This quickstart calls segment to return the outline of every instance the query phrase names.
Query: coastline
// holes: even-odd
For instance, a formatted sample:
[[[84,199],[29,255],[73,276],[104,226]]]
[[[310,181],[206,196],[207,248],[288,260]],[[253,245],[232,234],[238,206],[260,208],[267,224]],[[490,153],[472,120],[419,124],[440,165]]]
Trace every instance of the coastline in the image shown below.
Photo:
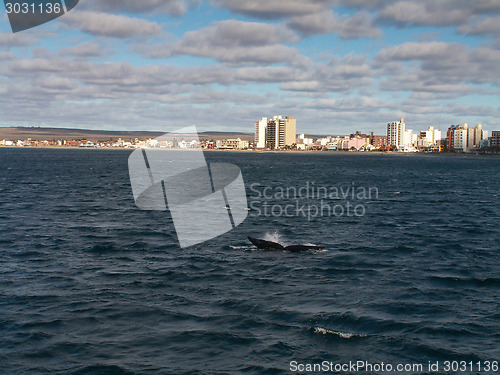
[[[446,156],[453,157],[488,157],[499,158],[500,154],[461,153],[443,152],[434,152],[430,153],[420,152],[410,152],[406,153],[402,152],[386,151],[366,151],[362,152],[344,151],[327,151],[309,150],[305,151],[293,150],[258,150],[249,149],[245,150],[225,149],[202,149],[203,152],[236,153],[272,154],[287,154],[298,155],[302,154],[311,155],[328,155],[332,156],[349,155],[357,156],[366,155],[392,156],[403,157],[413,156],[417,157],[432,156],[437,156],[442,157]],[[0,145],[0,149],[13,149],[20,150],[24,149],[43,150],[43,149],[50,150],[95,150],[97,151],[102,150],[125,151],[133,152],[137,148],[111,147],[78,147],[56,146],[28,146],[24,147],[12,146],[6,146]],[[189,149],[158,149],[165,151],[193,151]],[[150,150],[157,150],[153,148]]]

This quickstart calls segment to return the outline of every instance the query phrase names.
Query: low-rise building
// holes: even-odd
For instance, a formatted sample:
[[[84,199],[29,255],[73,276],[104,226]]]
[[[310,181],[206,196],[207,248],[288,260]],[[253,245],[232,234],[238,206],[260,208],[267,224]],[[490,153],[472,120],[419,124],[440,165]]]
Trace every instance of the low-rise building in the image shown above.
[[[243,140],[239,138],[235,138],[237,139],[228,139],[218,140],[217,143],[217,148],[222,149],[248,149],[249,147],[249,141]]]
[[[369,142],[368,138],[356,138],[358,137],[350,138],[346,137],[346,138],[340,140],[337,145],[338,149],[347,150],[359,150],[366,147],[369,143]]]
[[[387,146],[387,137],[385,136],[379,136],[373,135],[373,133],[372,131],[369,137],[369,142],[374,148],[375,149],[379,149],[383,148]]]
[[[307,138],[306,139],[305,134],[301,134],[298,136],[297,143],[302,143],[306,145],[306,147],[314,145],[314,141],[313,138]]]
[[[296,143],[296,149],[301,151],[305,151],[307,147],[304,143],[300,142]]]

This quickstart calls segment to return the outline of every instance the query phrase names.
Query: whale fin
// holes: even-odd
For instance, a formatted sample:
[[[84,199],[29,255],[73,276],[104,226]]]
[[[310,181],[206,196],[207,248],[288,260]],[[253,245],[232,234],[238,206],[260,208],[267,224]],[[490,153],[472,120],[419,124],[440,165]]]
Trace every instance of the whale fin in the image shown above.
[[[285,250],[285,247],[278,243],[270,241],[259,239],[249,236],[248,237],[248,238],[252,244],[254,244],[257,248],[261,249],[272,250]]]
[[[320,250],[325,248],[324,246],[308,245],[296,245],[284,246],[278,243],[270,241],[255,238],[248,235],[248,238],[252,244],[254,244],[257,248],[267,250],[284,250],[292,252],[297,252],[313,250]]]

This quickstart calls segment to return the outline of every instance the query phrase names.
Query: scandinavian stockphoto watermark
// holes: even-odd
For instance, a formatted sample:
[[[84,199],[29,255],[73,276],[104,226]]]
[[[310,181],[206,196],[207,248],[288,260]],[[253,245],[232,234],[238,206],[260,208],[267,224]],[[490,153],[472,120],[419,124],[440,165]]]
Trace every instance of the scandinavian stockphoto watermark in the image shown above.
[[[311,181],[307,181],[298,186],[276,187],[265,186],[259,183],[250,184],[250,191],[252,192],[250,206],[252,216],[277,217],[302,217],[310,221],[319,217],[360,217],[365,216],[367,209],[367,203],[378,199],[379,195],[378,187],[373,186],[367,187],[357,185],[353,182],[336,186],[332,185],[321,185]]]
[[[452,373],[456,374],[487,373],[496,373],[499,369],[499,362],[487,360],[479,361],[471,361],[459,360],[429,361],[422,363],[400,363],[374,362],[363,360],[344,362],[335,362],[325,360],[321,362],[300,362],[292,359],[289,364],[289,369],[291,373],[329,373],[327,374],[335,373],[339,374],[344,373],[352,374],[357,373],[366,374],[370,374],[374,373],[379,374],[385,373],[390,374],[414,374],[427,373],[434,374]]]
[[[13,33],[22,31],[36,27],[60,17],[74,8],[79,2],[79,0],[4,0],[5,7]]]
[[[207,164],[199,141],[196,127],[190,126],[148,141],[145,147],[135,150],[130,156],[128,161],[130,180],[135,203],[140,209],[147,210],[164,211],[169,210],[174,224],[180,246],[184,248],[212,239],[231,230],[243,222],[247,218],[248,210],[244,181],[239,166],[227,163],[215,163]]]

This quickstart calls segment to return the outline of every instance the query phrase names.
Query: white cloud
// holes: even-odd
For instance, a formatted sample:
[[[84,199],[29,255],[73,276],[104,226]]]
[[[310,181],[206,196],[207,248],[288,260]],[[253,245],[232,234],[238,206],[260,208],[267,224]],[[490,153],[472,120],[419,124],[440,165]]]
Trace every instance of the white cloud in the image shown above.
[[[244,47],[261,46],[285,42],[297,42],[299,39],[293,32],[281,25],[270,24],[258,22],[249,22],[234,20],[223,20],[215,23],[211,26],[199,30],[187,32],[184,36],[183,45],[190,45],[197,46],[204,43],[219,47]]]
[[[463,25],[458,28],[458,32],[462,34],[478,35],[485,34],[500,35],[500,22],[498,17],[484,17],[486,18],[477,19],[470,23],[465,25]]]
[[[463,54],[465,50],[465,46],[455,43],[450,43],[432,41],[434,42],[407,42],[396,46],[383,49],[377,53],[376,58],[380,60],[384,63],[390,61],[397,60],[401,61],[408,60],[443,59],[447,59],[451,56],[459,56]]]
[[[199,30],[187,32],[180,42],[167,42],[160,46],[151,46],[138,49],[145,55],[152,58],[170,57],[177,55],[188,55],[200,57],[213,58],[220,62],[231,65],[264,65],[280,63],[286,63],[292,65],[308,64],[308,59],[300,55],[296,49],[282,43],[296,43],[299,39],[296,34],[281,25],[231,20],[217,22],[210,26]]]
[[[21,47],[25,47],[30,46],[36,43],[36,39],[35,39],[24,34],[18,33],[14,34],[10,32],[0,32],[0,47],[8,49],[11,48]]]
[[[373,72],[365,57],[356,55],[349,55],[341,59],[335,58],[327,63],[323,63],[315,64],[307,75],[297,76],[290,80],[281,83],[280,88],[283,90],[313,92],[348,92],[362,88],[366,89],[374,85]]]
[[[364,37],[375,38],[381,37],[382,33],[380,29],[373,25],[371,17],[367,12],[363,11],[359,12],[352,16],[345,15],[341,16],[331,11],[325,11],[297,17],[294,17],[289,21],[288,26],[304,35],[308,36],[316,34],[326,34],[334,32],[338,34],[342,39],[355,39]]]
[[[90,57],[97,57],[105,55],[105,49],[99,43],[93,42],[84,42],[72,47],[68,48],[64,48],[59,51],[59,54],[63,56],[73,55],[73,56],[89,58]]]
[[[431,86],[436,84],[441,85],[451,85],[464,83],[469,84],[491,84],[500,86],[500,78],[496,72],[500,61],[500,51],[484,47],[472,48],[456,43],[434,42],[409,42],[381,50],[375,57],[376,65],[383,70],[386,64],[392,62],[398,62],[402,64],[413,60],[418,64],[416,67],[404,68],[400,66],[400,75],[408,76],[408,69],[418,76],[414,81],[419,84],[414,88],[418,91],[422,85]]]
[[[141,1],[133,0],[87,0],[81,4],[82,8],[88,10],[111,12],[149,13],[155,12],[158,13],[165,13],[174,16],[179,17],[185,14],[187,7],[194,1],[172,0],[139,0]]]
[[[361,110],[365,112],[377,111],[397,108],[397,104],[390,101],[377,98],[361,96],[354,97],[346,97],[331,99],[323,99],[309,102],[305,107],[310,108],[339,112],[344,112],[349,111],[349,112]]]
[[[162,31],[160,25],[154,22],[142,19],[119,15],[114,15],[100,12],[88,11],[82,11],[74,10],[61,18],[61,21],[71,27],[80,29],[84,32],[92,35],[119,38],[130,38],[157,35]]]
[[[439,4],[439,2],[410,1],[389,2],[378,14],[379,19],[389,23],[393,23],[401,26],[410,25],[453,25],[462,23],[468,18],[469,14],[466,9],[460,7],[454,6],[448,2],[448,4]]]
[[[234,12],[262,19],[276,19],[293,16],[303,15],[320,11],[332,5],[334,3],[329,0],[286,0],[286,4],[281,0],[214,0],[213,3],[217,6],[226,8]]]

